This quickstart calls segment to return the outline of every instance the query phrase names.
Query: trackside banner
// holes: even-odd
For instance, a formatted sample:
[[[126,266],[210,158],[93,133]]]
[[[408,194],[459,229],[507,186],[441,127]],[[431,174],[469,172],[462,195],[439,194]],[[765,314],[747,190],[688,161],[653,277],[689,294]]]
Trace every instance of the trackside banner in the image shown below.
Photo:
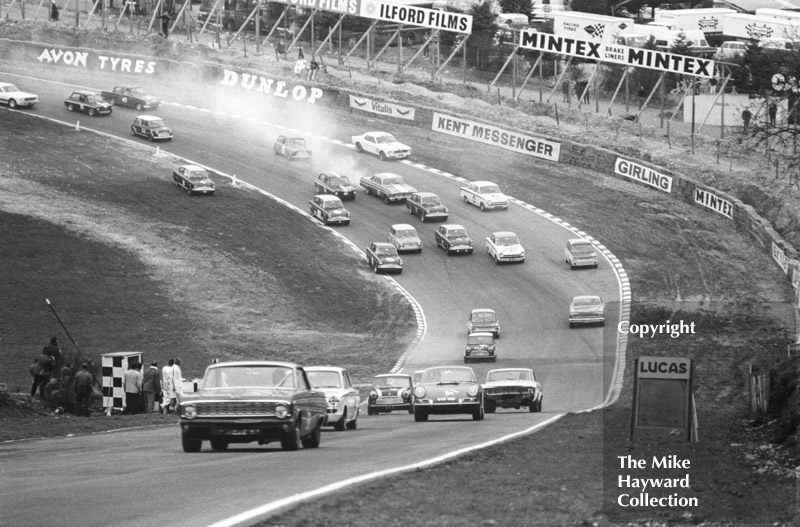
[[[501,129],[493,126],[454,117],[434,112],[432,126],[433,131],[447,134],[499,147],[504,149],[553,161],[558,163],[560,152],[560,143],[554,142]]]
[[[671,193],[672,183],[672,177],[660,173],[646,166],[618,157],[615,163],[615,173],[632,179],[641,182],[664,192]]]
[[[728,218],[733,219],[733,203],[718,196],[713,193],[698,187],[695,189],[694,196],[695,203],[708,208]]]
[[[415,109],[401,106],[391,103],[378,101],[365,97],[349,95],[349,106],[352,108],[372,113],[394,117],[413,121],[415,116]]]
[[[705,78],[713,78],[714,70],[714,61],[702,58],[668,53],[659,51],[599,42],[587,41],[537,32],[531,29],[520,32],[520,47],[535,50],[619,64],[627,66],[640,67],[661,71]]]
[[[432,9],[402,4],[395,4],[390,1],[372,0],[361,0],[360,16],[368,18],[391,22],[406,25],[411,25],[461,33],[470,34],[472,27],[472,16],[465,14]]]
[[[159,71],[160,61],[138,58],[134,58],[105,53],[72,50],[65,48],[31,48],[32,50],[38,49],[38,55],[34,58],[41,64],[51,66],[64,66],[83,70],[96,71],[105,71],[149,76],[163,72]]]
[[[342,13],[350,15],[358,15],[360,11],[360,0],[270,0],[270,1],[297,7],[301,8],[314,9],[338,13]]]

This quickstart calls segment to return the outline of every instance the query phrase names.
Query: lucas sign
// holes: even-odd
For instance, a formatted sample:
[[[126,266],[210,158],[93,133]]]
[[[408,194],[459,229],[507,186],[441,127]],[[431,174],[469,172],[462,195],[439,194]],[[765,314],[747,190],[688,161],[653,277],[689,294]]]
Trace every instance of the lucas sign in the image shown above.
[[[566,55],[603,62],[609,62],[627,66],[640,67],[672,73],[699,77],[710,78],[714,76],[714,61],[697,57],[674,54],[654,50],[562,37],[529,29],[520,32],[520,47],[526,49],[537,50],[545,52]]]
[[[692,359],[678,357],[662,357],[642,356],[636,360],[634,383],[634,392],[631,425],[631,440],[636,429],[686,429],[687,440],[691,441],[692,423]]]
[[[426,27],[433,29],[470,34],[472,27],[472,16],[466,14],[426,8],[403,4],[395,4],[390,1],[370,0],[362,0],[360,16],[399,24]]]

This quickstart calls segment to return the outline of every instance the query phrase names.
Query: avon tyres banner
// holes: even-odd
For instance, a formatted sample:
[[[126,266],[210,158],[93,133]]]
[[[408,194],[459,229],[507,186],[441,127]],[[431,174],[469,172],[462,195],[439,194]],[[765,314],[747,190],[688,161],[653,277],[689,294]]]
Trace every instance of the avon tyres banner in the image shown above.
[[[524,48],[606,62],[698,77],[711,78],[714,74],[714,61],[702,58],[668,53],[654,50],[561,37],[550,34],[542,33],[530,29],[520,32],[520,47]]]
[[[372,99],[353,95],[349,95],[349,106],[352,108],[372,113],[394,117],[407,120],[413,121],[415,116],[415,109],[401,106],[392,103],[376,101]]]

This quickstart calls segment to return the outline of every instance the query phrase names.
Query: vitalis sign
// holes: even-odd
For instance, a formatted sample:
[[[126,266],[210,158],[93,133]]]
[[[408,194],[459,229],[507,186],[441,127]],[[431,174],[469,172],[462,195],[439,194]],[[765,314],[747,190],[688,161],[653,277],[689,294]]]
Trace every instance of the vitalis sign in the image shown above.
[[[304,101],[310,104],[314,104],[317,100],[323,96],[323,90],[314,87],[308,88],[302,85],[287,86],[286,81],[277,81],[267,77],[246,73],[240,73],[229,70],[223,70],[223,78],[220,82],[221,85],[228,87],[239,86],[240,88],[258,93],[263,93],[286,99],[290,98],[295,101]]]
[[[49,65],[60,65],[92,70],[103,70],[123,73],[154,74],[156,70],[157,61],[96,54],[83,51],[76,51],[53,48],[45,48],[36,58],[41,63]]]
[[[350,107],[367,112],[394,117],[407,120],[414,120],[415,114],[415,109],[401,106],[391,103],[375,101],[369,98],[363,97],[357,97],[353,95],[349,95],[349,103]]]
[[[706,59],[663,52],[654,50],[568,38],[545,33],[540,33],[534,30],[520,31],[520,47],[524,48],[600,61],[650,69],[692,76],[711,78],[714,74],[714,61]]]

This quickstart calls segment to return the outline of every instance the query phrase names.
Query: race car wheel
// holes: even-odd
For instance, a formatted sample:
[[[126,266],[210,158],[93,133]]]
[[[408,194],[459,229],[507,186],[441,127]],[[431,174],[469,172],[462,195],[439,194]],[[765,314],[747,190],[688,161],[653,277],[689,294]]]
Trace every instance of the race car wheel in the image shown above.
[[[488,413],[495,413],[496,409],[496,405],[494,401],[490,400],[486,400],[488,401],[485,401],[485,412]]]
[[[300,427],[298,422],[291,431],[287,432],[281,432],[280,441],[282,450],[287,451],[295,451],[299,449],[300,437]]]
[[[224,451],[228,449],[228,442],[220,439],[212,439],[210,442],[212,450],[217,451]]]
[[[135,108],[137,111],[141,111],[143,108],[141,103],[137,103],[135,106]]]
[[[469,202],[468,197],[465,195],[461,196],[463,197],[464,202],[468,204]]]
[[[153,142],[155,139],[154,135],[150,134],[148,136],[148,140],[151,142]]]
[[[72,104],[68,104],[67,107],[68,111],[73,112],[74,110],[74,105]]]
[[[372,194],[372,190],[371,189],[367,187],[366,189],[365,187],[365,192],[367,195],[371,195]]]
[[[131,128],[131,132],[134,137],[137,135],[133,126]]]
[[[474,421],[480,421],[484,419],[484,410],[483,406],[482,406],[472,412],[472,417]]]
[[[334,423],[334,430],[339,431],[344,431],[345,429],[345,425],[347,418],[347,409],[345,408],[342,415],[340,420],[338,422]]]
[[[386,161],[387,159],[387,158],[386,154],[382,151],[380,151],[379,154],[379,156],[382,161]]]
[[[428,420],[428,413],[426,410],[418,409],[415,408],[414,414],[415,422],[424,422]]]
[[[316,426],[311,434],[301,439],[302,444],[304,448],[319,448],[321,441],[321,434],[322,420]]]
[[[360,142],[357,142],[355,145],[356,151],[360,153],[363,153],[363,148]]]
[[[356,416],[351,422],[347,423],[346,424],[346,429],[350,430],[354,430],[357,429],[357,421],[359,412],[357,410],[356,415]]]
[[[482,212],[484,212],[486,208],[484,203],[482,201],[479,207]]]
[[[407,205],[407,209],[410,215],[414,215],[414,211],[411,206]]]
[[[89,116],[92,117],[95,115],[95,109],[93,108],[89,108],[87,113],[88,113]]]
[[[389,196],[388,195],[384,195],[383,197],[383,201],[385,204],[389,204],[390,202]]]
[[[426,222],[427,217],[425,212],[422,212],[420,215],[420,219],[422,223]]]
[[[377,275],[379,272],[379,267],[377,262],[374,262],[373,265],[373,270]]]
[[[532,413],[536,413],[541,412],[542,403],[541,398],[540,400],[534,403],[529,406],[529,412]]]
[[[191,185],[187,185],[186,189],[187,191],[187,195],[190,196],[192,195],[193,191]]]
[[[9,107],[9,108],[14,109],[17,107],[17,103],[15,99],[9,99],[8,103]]]
[[[200,451],[202,446],[202,441],[188,438],[185,434],[182,437],[182,447],[184,452],[189,453],[195,453]]]
[[[415,413],[414,406],[413,404],[409,406],[408,411],[409,414],[413,414]]]

